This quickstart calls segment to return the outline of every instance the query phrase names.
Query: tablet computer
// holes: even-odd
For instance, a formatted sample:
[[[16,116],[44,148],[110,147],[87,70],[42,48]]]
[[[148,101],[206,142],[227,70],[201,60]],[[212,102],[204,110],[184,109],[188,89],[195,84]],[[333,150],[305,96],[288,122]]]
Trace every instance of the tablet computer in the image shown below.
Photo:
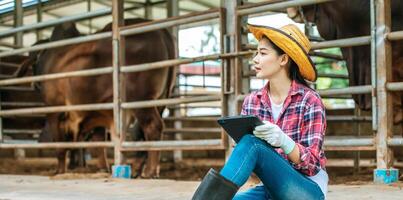
[[[233,138],[236,143],[238,143],[241,138],[246,134],[253,134],[253,131],[256,126],[261,125],[264,123],[257,117],[253,115],[241,115],[239,116],[234,116],[222,117],[217,120],[218,124],[220,124],[228,134],[229,135]]]

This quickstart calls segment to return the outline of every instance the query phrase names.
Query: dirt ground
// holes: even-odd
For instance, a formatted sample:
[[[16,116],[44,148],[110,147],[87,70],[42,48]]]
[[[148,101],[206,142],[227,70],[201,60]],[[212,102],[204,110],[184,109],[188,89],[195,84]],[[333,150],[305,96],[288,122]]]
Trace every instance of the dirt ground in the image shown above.
[[[90,162],[88,168],[71,171],[65,174],[58,175],[54,175],[57,163],[55,159],[50,158],[48,159],[26,159],[22,160],[6,159],[0,159],[0,194],[0,200],[39,200],[58,199],[62,200],[79,199],[142,199],[146,200],[157,199],[189,199],[193,193],[199,182],[207,171],[209,167],[194,166],[190,167],[184,164],[161,163],[161,170],[160,179],[156,180],[136,179],[127,180],[111,179],[109,173],[98,173],[94,163]],[[353,175],[351,168],[329,168],[330,183],[328,199],[403,199],[403,181],[387,186],[385,185],[381,186],[372,184],[372,168],[362,168],[360,173]],[[252,187],[259,182],[258,178],[252,176],[241,190]],[[219,165],[213,168],[220,169]]]

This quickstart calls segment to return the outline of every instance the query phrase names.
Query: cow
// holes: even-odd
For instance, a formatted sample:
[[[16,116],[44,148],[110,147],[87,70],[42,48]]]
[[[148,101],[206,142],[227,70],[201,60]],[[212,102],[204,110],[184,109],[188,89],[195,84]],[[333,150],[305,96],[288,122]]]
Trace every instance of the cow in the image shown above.
[[[321,36],[327,40],[333,40],[359,36],[370,35],[370,1],[366,0],[341,0],[306,6],[287,8],[287,15],[296,22],[306,24],[310,22],[316,24],[318,30]],[[370,45],[362,45],[364,46],[346,47],[341,48],[342,53],[347,65],[349,77],[349,82],[351,86],[364,85],[371,85],[371,60]],[[393,76],[392,81],[397,82],[403,80],[403,40],[392,42],[392,66]],[[403,2],[398,0],[391,0],[391,7],[392,23],[391,31],[403,30]],[[394,124],[403,123],[403,107],[403,92],[392,92],[394,111]],[[370,94],[364,95],[353,95],[354,100],[361,109],[368,110],[372,107]]]
[[[112,66],[112,38],[82,43],[40,51],[23,65],[20,71],[24,72],[26,67],[32,66],[35,75],[57,73],[91,69]],[[65,78],[40,82],[38,86],[46,105],[50,106],[63,105],[71,105],[113,102],[112,74],[98,76]],[[100,111],[71,111],[63,113],[53,113],[47,114],[47,120],[49,132],[56,136],[55,141],[64,141],[67,135],[71,136],[73,141],[79,141],[83,132],[88,132],[98,127],[102,127],[108,130],[112,139],[116,138],[115,127],[112,110],[102,110]],[[171,67],[133,73],[127,73],[123,75],[124,94],[123,101],[141,101],[168,98],[172,91],[176,77],[176,67]],[[125,36],[125,64],[130,65],[160,61],[175,58],[175,49],[174,38],[166,29]],[[161,140],[163,125],[161,115],[163,107],[152,107],[150,108],[130,109],[126,110],[127,126],[135,120],[146,141]],[[149,151],[141,174],[142,178],[153,178],[159,176],[159,161],[160,153],[155,151]],[[55,41],[68,38],[73,38],[81,35],[73,22],[67,22],[55,27],[49,41]],[[57,155],[59,163],[58,173],[65,173],[65,150],[59,150]],[[140,19],[125,19],[124,24],[129,25],[148,22],[148,20]],[[100,32],[112,31],[112,26],[109,22]]]

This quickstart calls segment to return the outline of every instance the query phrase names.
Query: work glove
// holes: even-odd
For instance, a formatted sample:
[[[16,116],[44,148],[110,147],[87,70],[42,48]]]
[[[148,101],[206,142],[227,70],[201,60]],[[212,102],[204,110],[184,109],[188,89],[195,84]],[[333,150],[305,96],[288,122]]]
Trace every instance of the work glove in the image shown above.
[[[287,154],[291,153],[295,146],[296,145],[294,141],[280,129],[277,125],[267,121],[262,121],[265,123],[262,125],[256,126],[253,132],[255,136],[264,140],[269,144],[274,147],[279,147],[283,150],[285,154]]]

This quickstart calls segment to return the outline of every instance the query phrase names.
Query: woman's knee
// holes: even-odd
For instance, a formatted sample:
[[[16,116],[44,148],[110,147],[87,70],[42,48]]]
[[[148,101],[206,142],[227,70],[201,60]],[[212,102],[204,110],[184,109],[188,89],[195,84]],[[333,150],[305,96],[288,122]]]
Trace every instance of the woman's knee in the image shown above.
[[[259,140],[260,139],[255,136],[251,134],[245,134],[241,139],[238,144],[242,144],[246,143],[251,144],[257,143]]]

